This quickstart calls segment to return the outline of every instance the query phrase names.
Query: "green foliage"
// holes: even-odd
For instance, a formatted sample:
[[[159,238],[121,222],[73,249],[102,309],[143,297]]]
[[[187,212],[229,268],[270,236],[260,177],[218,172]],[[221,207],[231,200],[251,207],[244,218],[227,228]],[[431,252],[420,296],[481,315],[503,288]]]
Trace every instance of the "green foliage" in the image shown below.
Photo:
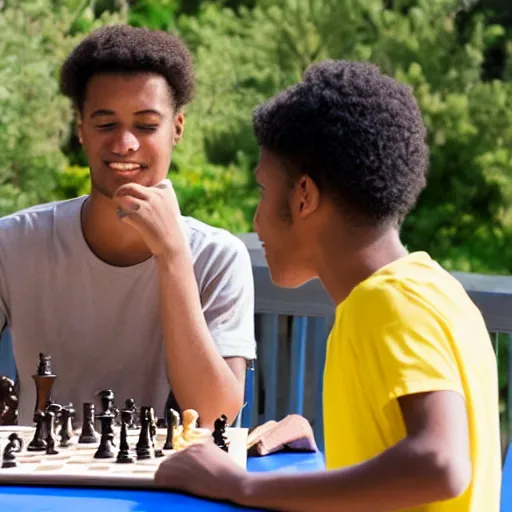
[[[0,55],[0,112],[2,119],[0,129],[0,215],[41,202],[52,200],[58,185],[58,175],[67,162],[61,148],[70,133],[72,115],[69,103],[58,92],[58,71],[63,60],[78,39],[69,34],[71,26],[86,9],[86,3],[70,2],[60,4],[60,9],[50,0],[24,0],[22,7],[6,7],[0,11]],[[106,22],[105,18],[100,20],[91,20],[88,29]]]
[[[431,150],[430,182],[417,207],[404,226],[403,236],[410,249],[427,249],[449,269],[510,273],[512,269],[512,221],[510,217],[512,198],[512,135],[511,82],[483,82],[481,77],[486,51],[507,35],[501,26],[489,24],[479,12],[465,20],[463,28],[459,28],[462,9],[471,7],[471,2],[461,3],[455,0],[419,0],[394,3],[394,8],[386,8],[382,0],[339,1],[335,0],[259,0],[254,11],[241,9],[237,17],[232,11],[209,4],[204,5],[198,17],[182,19],[178,27],[195,52],[198,66],[199,97],[189,112],[195,139],[194,149],[205,153],[210,161],[225,165],[233,162],[237,151],[244,151],[254,162],[256,151],[251,133],[250,110],[258,101],[297,81],[311,63],[327,58],[369,60],[391,75],[413,87],[427,125]]]
[[[178,32],[188,43],[195,57],[198,89],[195,101],[187,108],[185,135],[174,154],[170,175],[178,193],[183,213],[236,232],[250,230],[257,197],[252,172],[259,154],[252,131],[251,112],[257,104],[296,81],[311,63],[328,58],[373,61],[389,74],[413,88],[427,125],[431,154],[430,183],[403,229],[403,238],[411,249],[427,249],[448,268],[469,271],[511,273],[512,267],[512,48],[510,8],[500,10],[503,0],[307,0],[202,0],[26,0],[22,3],[6,0],[0,10],[1,50],[0,73],[0,152],[4,157],[0,165],[0,215],[34,203],[89,193],[89,179],[84,159],[75,144],[67,144],[72,127],[71,107],[57,92],[57,70],[71,47],[96,26],[114,21]]]

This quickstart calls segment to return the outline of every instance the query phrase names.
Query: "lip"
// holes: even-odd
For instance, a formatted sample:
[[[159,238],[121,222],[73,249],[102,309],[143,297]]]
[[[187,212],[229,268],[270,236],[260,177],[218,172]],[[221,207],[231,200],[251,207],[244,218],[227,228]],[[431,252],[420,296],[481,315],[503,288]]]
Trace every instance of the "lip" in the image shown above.
[[[128,161],[117,161],[104,161],[104,163],[108,168],[112,172],[119,176],[127,177],[131,177],[136,175],[148,167],[140,162]],[[111,164],[121,164],[118,168],[112,167]],[[130,165],[130,167],[124,169],[120,167],[122,166],[127,166]]]

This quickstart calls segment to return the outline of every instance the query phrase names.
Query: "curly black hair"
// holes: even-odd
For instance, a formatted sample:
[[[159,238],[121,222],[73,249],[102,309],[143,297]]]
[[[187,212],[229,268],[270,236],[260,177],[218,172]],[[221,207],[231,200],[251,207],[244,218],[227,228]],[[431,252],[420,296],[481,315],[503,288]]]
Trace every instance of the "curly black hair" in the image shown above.
[[[426,139],[426,132],[420,111],[410,88],[382,74],[376,66],[366,63],[327,60],[310,66],[306,71],[301,82],[287,89],[255,109],[253,113],[253,125],[258,144],[280,159],[292,183],[301,175],[308,175],[321,190],[330,194],[342,211],[355,222],[374,225],[393,224],[400,225],[415,203],[426,182],[429,155]]]
[[[127,73],[150,72],[160,74],[167,80],[171,92],[174,109],[178,110],[191,101],[195,91],[195,79],[191,54],[185,44],[177,37],[165,32],[123,25],[109,25],[93,31],[78,44],[68,57],[61,68],[60,81],[60,89],[63,94],[71,99],[78,110],[82,110],[88,81],[92,75],[102,72],[120,72]]]

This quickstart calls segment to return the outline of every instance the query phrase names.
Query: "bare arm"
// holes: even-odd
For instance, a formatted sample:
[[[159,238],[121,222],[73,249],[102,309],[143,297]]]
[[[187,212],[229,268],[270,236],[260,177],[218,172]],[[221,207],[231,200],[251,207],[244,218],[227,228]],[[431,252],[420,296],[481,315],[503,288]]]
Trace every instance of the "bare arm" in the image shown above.
[[[165,347],[167,367],[171,386],[177,401],[182,409],[192,408],[198,411],[201,419],[201,425],[212,428],[214,420],[224,413],[232,421],[242,407],[244,390],[245,362],[242,358],[223,359],[212,338],[203,314],[199,293],[190,257],[185,250],[177,256],[158,260],[158,269],[160,280],[161,318]]]
[[[449,390],[407,396],[399,400],[407,430],[407,437],[396,445],[374,458],[359,465],[331,471],[300,475],[280,475],[248,474],[239,486],[239,494],[236,501],[243,505],[295,512],[329,511],[338,512],[375,512],[377,502],[379,512],[388,512],[432,502],[454,498],[464,492],[471,480],[471,470],[466,409],[464,399],[458,394]]]

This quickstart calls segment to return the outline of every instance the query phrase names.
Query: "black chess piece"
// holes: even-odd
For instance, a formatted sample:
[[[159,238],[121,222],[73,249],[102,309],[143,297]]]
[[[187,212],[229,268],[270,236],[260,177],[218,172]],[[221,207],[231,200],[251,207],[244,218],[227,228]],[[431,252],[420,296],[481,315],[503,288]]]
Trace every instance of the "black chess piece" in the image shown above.
[[[123,410],[127,410],[131,411],[130,421],[128,425],[127,424],[127,428],[132,429],[136,429],[137,427],[137,408],[135,402],[133,398],[129,398],[125,400],[125,409]]]
[[[60,439],[59,445],[62,447],[67,447],[71,444],[71,440],[74,436],[73,423],[73,419],[75,414],[75,410],[73,404],[71,403],[61,409],[61,414]]]
[[[114,392],[111,390],[102,390],[98,395],[102,407],[101,416],[108,412],[113,413],[114,405],[113,407],[115,396]]]
[[[60,424],[61,418],[62,406],[56,403],[55,403],[52,399],[49,404],[47,406],[45,410],[46,412],[51,411],[54,415],[54,431],[55,435]]]
[[[157,430],[157,421],[155,415],[155,413],[153,407],[149,407],[148,409],[149,423],[149,428],[152,447],[154,448],[154,444],[156,436]]]
[[[18,405],[18,398],[15,392],[15,382],[5,376],[0,376],[0,426],[17,425],[19,416]]]
[[[98,442],[100,438],[97,432],[96,432],[94,424],[95,420],[95,408],[94,404],[86,401],[83,405],[83,420],[81,433],[78,440],[78,444],[92,444]]]
[[[44,424],[46,433],[46,454],[51,455],[56,455],[59,453],[55,448],[56,442],[57,440],[55,432],[55,414],[52,410],[48,410],[45,414]]]
[[[9,442],[10,443],[13,450],[13,452],[17,453],[22,451],[23,445],[23,440],[19,436],[17,433],[11,433],[8,438]]]
[[[36,425],[35,432],[32,440],[27,446],[27,451],[42,451],[46,450],[47,444],[45,438],[46,438],[44,424],[45,426],[45,414],[41,409],[35,412],[34,418]]]
[[[173,447],[173,429],[178,427],[180,424],[180,416],[178,412],[171,408],[167,412],[167,434],[165,442],[162,450],[171,450]]]
[[[94,458],[100,459],[107,458],[112,458],[115,456],[112,450],[114,437],[114,433],[112,425],[114,419],[113,415],[106,413],[107,414],[98,415],[97,417],[101,423],[101,435],[100,444],[95,454],[94,453]]]
[[[128,426],[132,419],[132,413],[131,409],[121,410],[121,429],[119,450],[117,458],[117,463],[134,463],[134,458],[130,454],[130,449],[128,441],[127,430]]]
[[[146,407],[142,406],[140,410],[140,414],[141,428],[139,438],[136,447],[137,458],[140,460],[152,458],[153,454],[152,448],[151,431],[151,426],[150,407]]]
[[[15,453],[21,451],[22,441],[16,433],[12,433],[9,437],[9,441],[5,447],[3,452],[3,456],[2,469],[7,469],[14,468],[18,466],[18,462],[16,461],[16,457]]]
[[[214,431],[212,435],[215,443],[218,447],[227,452],[228,452],[229,448],[229,443],[226,434],[225,435],[227,424],[227,416],[223,415],[215,421],[214,424]]]
[[[32,376],[34,380],[36,388],[36,402],[34,412],[34,416],[37,411],[40,410],[44,411],[51,402],[51,393],[54,383],[58,376],[52,372],[51,365],[51,357],[40,353],[39,356],[39,363],[37,369],[36,374]]]

